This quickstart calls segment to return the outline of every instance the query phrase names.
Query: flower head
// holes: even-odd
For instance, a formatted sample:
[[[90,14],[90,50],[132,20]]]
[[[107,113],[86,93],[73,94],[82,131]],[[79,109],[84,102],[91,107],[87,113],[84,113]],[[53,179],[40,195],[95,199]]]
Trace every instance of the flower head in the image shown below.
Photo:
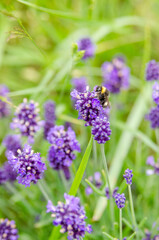
[[[7,178],[5,172],[3,168],[0,168],[0,185],[5,183],[7,180]]]
[[[115,196],[115,201],[118,208],[122,208],[125,207],[125,199],[126,201],[125,194],[124,193],[120,194],[118,192]]]
[[[124,175],[123,176],[125,179],[127,184],[131,185],[132,183],[132,176],[133,178],[132,170],[128,169],[126,169]]]
[[[8,104],[1,100],[0,101],[0,118],[8,116],[10,113],[10,109],[8,105]],[[8,96],[9,90],[5,85],[0,85],[0,96],[7,98],[7,100],[9,100]]]
[[[17,240],[19,238],[18,234],[18,230],[16,228],[15,222],[13,220],[9,221],[8,219],[0,219],[0,239],[3,240]]]
[[[21,151],[22,147],[20,139],[20,135],[7,135],[3,141],[3,144],[6,148],[6,156],[8,155],[9,151],[12,151],[14,155],[17,155],[17,150],[20,149]]]
[[[85,50],[85,51],[84,55],[82,59],[86,60],[85,59],[93,57],[95,52],[95,46],[90,38],[83,38],[79,40],[77,44],[78,44],[78,49],[79,51],[84,50]]]
[[[84,92],[85,91],[88,84],[87,85],[87,81],[85,77],[77,77],[79,78],[74,78],[72,79],[72,83],[75,89],[79,92]]]
[[[4,184],[7,180],[8,181],[12,182],[16,180],[17,174],[15,170],[13,170],[13,169],[8,162],[5,162],[2,168],[0,168],[0,184]]]
[[[16,110],[15,114],[15,118],[13,118],[13,120],[11,124],[11,128],[14,129],[19,129],[20,132],[22,136],[24,136],[28,137],[29,142],[32,143],[34,138],[35,133],[39,130],[42,125],[42,121],[40,121],[39,112],[38,103],[35,103],[32,99],[29,103],[26,98],[25,100],[24,98],[23,103],[20,104]]]
[[[106,141],[110,140],[110,137],[109,136],[111,135],[110,122],[109,122],[107,117],[102,116],[98,116],[95,120],[92,121],[92,134],[94,135],[94,139],[100,144],[104,144]]]
[[[91,225],[86,225],[85,219],[87,218],[85,214],[85,210],[84,209],[80,204],[80,199],[77,197],[72,196],[68,195],[65,192],[64,196],[66,203],[60,202],[59,201],[57,206],[53,206],[51,201],[48,202],[47,208],[47,212],[51,212],[52,214],[51,216],[56,219],[53,222],[54,226],[61,225],[61,229],[60,232],[63,233],[67,232],[68,234],[67,240],[71,240],[75,239],[79,240],[80,238],[85,236],[85,232],[86,232],[90,233],[92,230]]]
[[[154,60],[150,60],[152,61],[148,62],[146,69],[146,80],[149,81],[155,80],[159,80],[159,63]]]
[[[158,106],[159,104],[159,85],[156,81],[153,86],[153,87],[152,97],[154,101]]]
[[[123,58],[121,57],[117,57],[113,59],[112,62],[104,62],[104,64],[102,66],[103,79],[104,79],[103,85],[111,92],[114,93],[119,93],[122,88],[126,90],[129,86],[130,71],[128,67],[127,67]]]
[[[159,162],[155,162],[154,157],[152,156],[148,156],[146,163],[147,165],[152,167],[152,169],[149,169],[146,171],[147,175],[151,175],[154,174],[159,175]]]
[[[30,145],[25,145],[23,150],[18,150],[18,154],[16,157],[10,150],[10,154],[8,156],[8,160],[10,165],[12,166],[13,170],[16,170],[18,176],[17,177],[18,183],[25,185],[25,187],[31,186],[30,185],[31,182],[36,183],[37,183],[38,180],[42,178],[42,174],[46,168],[45,164],[41,161],[40,153],[36,153],[35,154]]]
[[[80,146],[76,138],[75,132],[69,127],[66,131],[64,128],[64,126],[56,126],[52,128],[51,128],[48,134],[47,140],[48,140],[51,145],[51,146],[48,153],[48,159],[50,162],[50,166],[56,170],[60,170],[60,169],[64,171],[67,180],[68,179],[70,178],[68,167],[72,164],[72,162],[76,157],[74,153],[74,151],[76,151],[80,152]]]
[[[110,199],[110,194],[109,187],[106,187],[105,190],[105,196],[108,198],[106,199]],[[119,188],[117,187],[113,190],[112,196],[114,199],[116,195]]]
[[[95,172],[93,176],[88,177],[88,180],[92,183],[98,188],[100,188],[102,184],[101,176],[100,172]],[[89,185],[85,190],[86,195],[89,195],[93,193],[93,191],[91,187]]]
[[[156,129],[154,128],[159,128],[159,106],[158,106],[151,108],[150,112],[149,113],[149,114],[146,115],[146,120],[150,121],[151,125],[151,128]]]
[[[44,115],[45,119],[44,126],[44,136],[46,140],[47,138],[48,133],[52,127],[54,127],[56,118],[55,113],[55,105],[53,101],[50,100],[48,101],[44,104]]]
[[[105,113],[104,112],[102,105],[101,105],[99,100],[96,98],[96,94],[95,91],[90,92],[86,90],[85,92],[81,93],[74,89],[71,93],[72,98],[75,99],[75,109],[78,110],[79,117],[77,118],[82,119],[86,122],[85,126],[92,126],[93,120],[95,120],[101,113],[101,115]]]

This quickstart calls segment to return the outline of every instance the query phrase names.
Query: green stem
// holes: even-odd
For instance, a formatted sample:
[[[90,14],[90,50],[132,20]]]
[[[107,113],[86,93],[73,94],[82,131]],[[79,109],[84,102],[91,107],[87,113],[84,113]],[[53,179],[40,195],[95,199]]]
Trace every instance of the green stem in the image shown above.
[[[93,138],[93,154],[95,166],[97,166],[97,149],[96,142]]]
[[[106,177],[107,183],[109,189],[110,199],[110,212],[112,224],[112,228],[114,228],[114,223],[113,225],[114,221],[114,211],[113,200],[111,188],[109,178],[109,174],[108,169],[107,162],[104,149],[104,144],[101,144],[101,149],[103,162],[106,173]]]
[[[130,202],[131,213],[132,217],[132,221],[136,231],[137,231],[137,225],[135,215],[133,201],[132,196],[131,187],[128,183],[129,198]]]
[[[40,181],[38,182],[38,186],[44,197],[48,202],[50,199],[48,195],[42,185]]]
[[[121,208],[119,213],[119,217],[120,229],[120,240],[122,240],[122,208]]]

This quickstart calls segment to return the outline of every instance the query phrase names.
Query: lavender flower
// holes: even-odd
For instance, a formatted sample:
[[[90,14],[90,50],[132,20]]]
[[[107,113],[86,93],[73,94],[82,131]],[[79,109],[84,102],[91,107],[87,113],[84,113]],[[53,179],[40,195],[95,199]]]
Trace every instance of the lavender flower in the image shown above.
[[[63,233],[67,232],[68,234],[67,240],[71,240],[75,239],[80,240],[80,237],[84,237],[85,236],[85,232],[91,233],[92,230],[91,225],[86,225],[85,221],[86,217],[84,208],[80,205],[80,199],[77,197],[72,196],[68,195],[65,192],[64,197],[67,203],[58,202],[58,206],[53,206],[51,201],[48,201],[47,210],[47,212],[52,212],[51,216],[56,219],[52,223],[56,226],[61,225],[61,229],[60,232]]]
[[[147,165],[152,167],[154,169],[149,169],[146,171],[147,175],[151,175],[154,174],[159,175],[159,162],[155,162],[154,157],[153,156],[149,156],[147,159],[146,165],[147,163]]]
[[[3,240],[17,240],[19,238],[17,229],[16,228],[15,222],[13,221],[14,220],[10,221],[7,219],[0,219],[0,239]]]
[[[44,104],[44,115],[45,119],[44,126],[44,136],[46,140],[47,138],[48,133],[52,127],[54,127],[56,118],[55,113],[55,105],[53,101],[50,100],[48,101]]]
[[[100,188],[102,184],[101,176],[100,172],[96,172],[95,171],[94,176],[92,176],[88,177],[88,180],[92,183],[98,188]],[[89,195],[93,193],[93,191],[91,187],[89,185],[85,190],[86,195]]]
[[[125,199],[126,201],[125,194],[124,193],[120,194],[118,192],[115,196],[115,201],[118,208],[122,208],[125,207]]]
[[[110,194],[109,187],[106,187],[105,190],[105,194],[108,200],[109,198],[110,200]],[[119,188],[117,187],[113,190],[112,196],[115,200],[115,197]]]
[[[156,129],[154,128],[159,128],[159,106],[158,106],[151,108],[150,113],[146,115],[146,120],[150,121],[151,125],[151,128]]]
[[[8,116],[10,113],[10,109],[8,105],[8,104],[1,100],[0,101],[0,118]],[[4,97],[8,100],[9,100],[8,96],[9,90],[5,85],[0,85],[0,96]]]
[[[90,38],[83,38],[79,40],[77,44],[78,44],[78,49],[79,51],[84,50],[85,50],[85,51],[84,55],[82,59],[85,60],[94,56],[95,52],[95,46]]]
[[[92,135],[94,135],[94,139],[100,144],[104,144],[106,141],[110,140],[110,137],[109,136],[111,135],[110,122],[109,122],[107,117],[99,116],[101,117],[98,117],[94,120],[92,122]]]
[[[72,83],[75,89],[79,92],[84,92],[85,91],[88,84],[87,85],[87,81],[85,77],[77,77],[79,78],[74,78],[72,79]]]
[[[32,99],[30,102],[27,102],[27,99],[24,99],[23,102],[18,107],[15,113],[15,118],[13,118],[13,122],[11,124],[11,128],[14,129],[19,129],[20,132],[22,136],[27,136],[30,143],[33,143],[35,133],[39,130],[42,125],[43,122],[42,121],[38,121],[40,120],[39,113],[39,108],[37,108],[38,104],[39,103],[35,103]]]
[[[18,149],[22,150],[22,147],[20,139],[20,135],[7,135],[3,141],[3,144],[6,148],[6,156],[8,155],[9,151],[12,151],[14,155],[17,155],[17,151]]]
[[[153,87],[152,97],[154,101],[158,106],[159,104],[159,85],[156,81],[153,86]]]
[[[78,119],[82,119],[86,122],[85,126],[92,126],[93,120],[95,120],[101,113],[101,115],[104,114],[104,111],[100,102],[96,97],[96,95],[95,91],[90,92],[86,90],[85,92],[81,93],[74,89],[71,93],[72,98],[75,99],[75,109],[78,110],[79,117],[78,118]]]
[[[132,170],[128,169],[127,170],[126,168],[125,173],[123,176],[125,179],[127,184],[131,185],[132,183],[132,176],[133,178]]]
[[[18,153],[18,154],[16,157],[10,150],[10,154],[8,156],[8,160],[10,165],[12,166],[13,170],[16,170],[18,175],[17,177],[18,183],[25,185],[25,187],[31,186],[30,185],[31,182],[36,183],[37,183],[38,180],[42,178],[42,174],[46,168],[45,164],[41,161],[40,153],[34,153],[31,146],[27,145],[25,145],[23,150],[22,152],[19,148]]]
[[[7,180],[7,178],[5,172],[3,168],[0,168],[0,185],[4,184]]]
[[[149,81],[155,80],[159,80],[159,63],[154,60],[150,60],[152,61],[148,62],[146,69],[146,80]]]
[[[76,138],[75,132],[69,127],[66,132],[64,129],[64,126],[56,126],[52,128],[51,128],[48,134],[47,140],[48,140],[51,145],[51,146],[48,153],[48,160],[50,161],[50,165],[53,169],[58,170],[63,170],[67,179],[69,179],[70,178],[69,167],[72,163],[76,156],[75,155],[73,152],[76,151],[80,152],[80,146]]]
[[[146,234],[145,238],[141,239],[144,240],[159,240],[159,235],[155,235],[153,238],[152,235],[150,232],[146,232],[145,236]]]
[[[129,86],[130,71],[128,67],[127,67],[123,58],[121,57],[117,57],[113,59],[112,62],[105,62],[102,66],[102,70],[104,82],[103,84],[110,92],[115,93],[119,93],[122,88],[126,90]]]

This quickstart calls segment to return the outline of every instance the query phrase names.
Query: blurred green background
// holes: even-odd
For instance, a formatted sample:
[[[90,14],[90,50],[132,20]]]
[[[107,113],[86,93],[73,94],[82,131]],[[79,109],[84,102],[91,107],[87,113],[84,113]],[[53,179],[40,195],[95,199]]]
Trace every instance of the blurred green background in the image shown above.
[[[77,121],[78,114],[73,108],[70,96],[71,87],[71,77],[83,75],[87,77],[91,87],[102,82],[101,66],[104,61],[110,61],[115,54],[124,54],[128,65],[131,69],[131,85],[129,90],[110,97],[112,109],[110,119],[112,131],[111,139],[106,145],[106,151],[110,169],[110,176],[113,186],[120,186],[123,171],[128,167],[134,170],[133,196],[135,201],[135,211],[138,223],[145,217],[149,218],[142,227],[151,229],[153,223],[158,217],[159,210],[157,194],[158,188],[156,176],[147,177],[145,173],[146,168],[145,164],[147,156],[151,154],[157,157],[158,153],[158,144],[155,137],[155,132],[150,128],[149,123],[144,120],[144,116],[152,105],[151,94],[151,85],[145,81],[145,65],[151,59],[158,60],[159,46],[159,31],[158,27],[159,17],[159,0],[59,0],[32,0],[28,1],[18,0],[0,0],[0,83],[6,84],[10,90],[10,98],[15,105],[19,104],[24,97],[38,101],[41,108],[41,115],[43,119],[43,103],[50,98],[56,102],[57,124],[63,124],[67,121],[70,121],[80,143],[82,151],[74,162],[77,170],[90,137],[90,129],[85,127],[82,121]],[[53,227],[50,216],[46,212],[46,203],[36,185],[26,189],[17,183],[13,186],[0,186],[0,217],[15,219],[21,240],[36,240],[49,239]],[[102,234],[103,229],[110,233],[110,221],[108,208],[104,213],[105,201],[94,194],[89,198],[85,196],[84,189],[86,185],[83,179],[80,189],[79,196],[87,211],[88,222],[92,223],[94,231],[90,236],[86,236],[85,239],[106,239]],[[46,188],[49,194],[53,196],[55,204],[58,200],[63,200],[63,193],[68,191],[72,181],[64,185],[60,176],[48,166],[45,176]],[[80,61],[75,61],[72,55],[72,45],[80,38],[89,36],[96,45],[96,53],[94,58],[86,62]],[[86,177],[103,168],[99,146],[97,146],[98,162],[94,162],[92,153],[85,175]],[[39,151],[46,160],[49,144],[43,140],[41,132],[37,137],[34,146],[35,151]],[[0,134],[1,141],[10,132],[9,125],[13,115],[8,118],[0,120],[1,129]],[[0,149],[1,156],[0,161],[1,165],[6,160],[3,145]],[[130,210],[127,204],[123,214],[130,221]],[[131,234],[131,230],[124,225],[124,236]],[[118,212],[116,208],[116,221],[118,221]],[[58,237],[66,240],[66,235]]]

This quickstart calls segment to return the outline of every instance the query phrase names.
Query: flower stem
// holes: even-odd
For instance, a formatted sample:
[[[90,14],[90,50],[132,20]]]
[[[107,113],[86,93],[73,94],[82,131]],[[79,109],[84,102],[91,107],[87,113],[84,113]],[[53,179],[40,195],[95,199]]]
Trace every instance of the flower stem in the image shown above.
[[[120,240],[122,240],[122,208],[120,208],[119,212],[119,216],[120,230]]]
[[[131,187],[128,183],[129,198],[130,202],[131,213],[132,217],[132,221],[136,231],[137,231],[137,225],[135,215],[133,201],[132,196]]]
[[[43,195],[46,200],[49,201],[50,199],[48,195],[42,185],[40,181],[37,182],[39,183],[37,183],[39,188]]]
[[[110,199],[110,212],[112,224],[112,228],[114,228],[114,211],[113,200],[111,188],[109,178],[109,174],[108,169],[107,162],[104,149],[104,144],[101,144],[101,149],[103,162],[106,173],[106,177],[107,183],[109,189]]]

